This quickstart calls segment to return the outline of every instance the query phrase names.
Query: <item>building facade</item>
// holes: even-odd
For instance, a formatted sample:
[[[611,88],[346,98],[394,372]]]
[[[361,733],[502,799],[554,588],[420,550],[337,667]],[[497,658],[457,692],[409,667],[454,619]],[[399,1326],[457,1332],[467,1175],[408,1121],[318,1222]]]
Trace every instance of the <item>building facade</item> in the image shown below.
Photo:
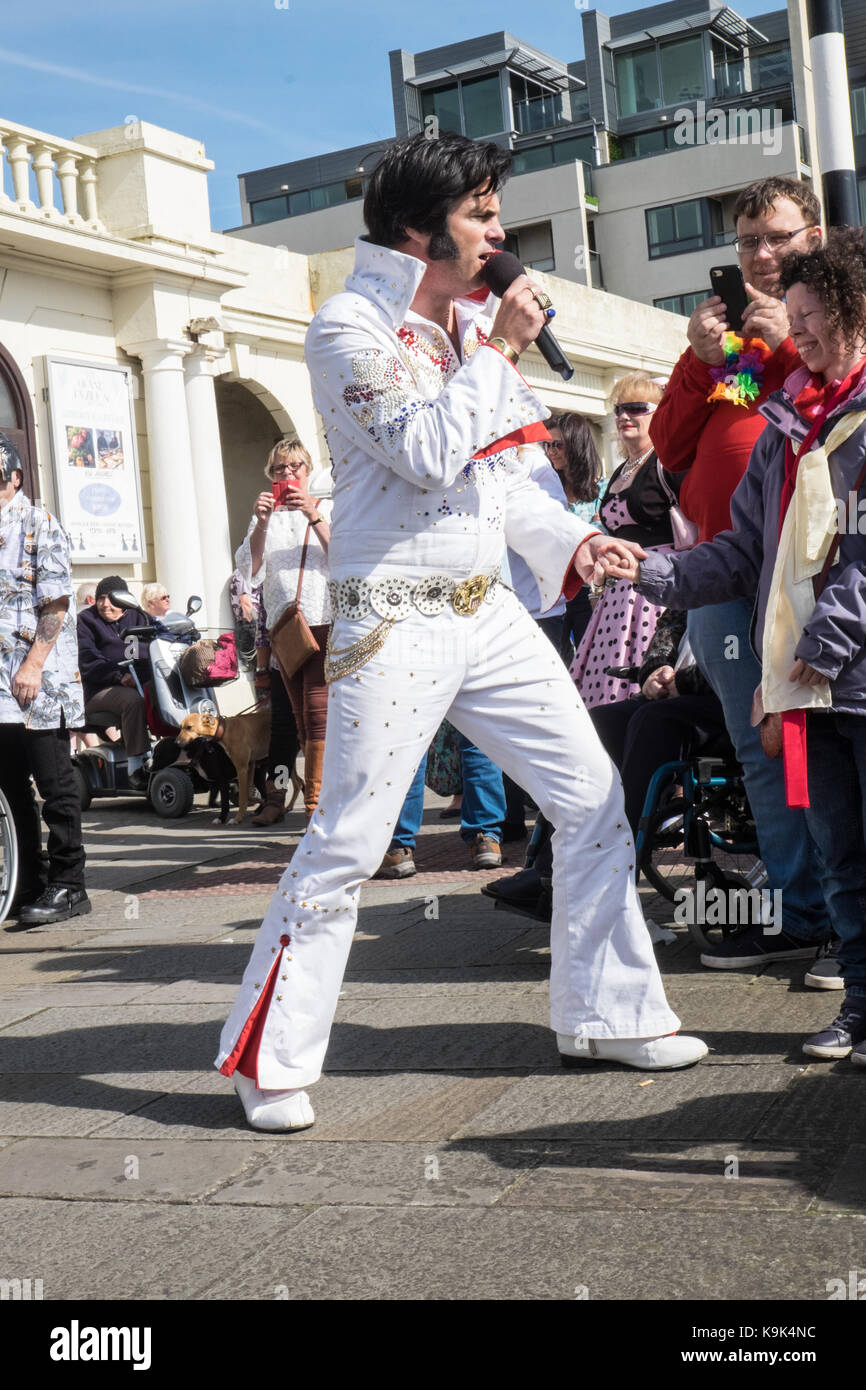
[[[330,464],[303,357],[304,334],[318,305],[343,287],[352,252],[343,250],[304,255],[211,231],[206,175],[211,166],[199,141],[139,121],[69,140],[0,120],[3,154],[0,190],[0,426],[21,448],[28,495],[45,500],[71,533],[75,584],[119,572],[134,592],[154,578],[166,587],[177,609],[195,592],[204,598],[203,624],[218,629],[232,624],[226,593],[235,550],[246,531],[268,451],[282,437],[299,436],[311,451],[317,470],[316,490],[327,491]],[[541,274],[558,307],[557,332],[576,369],[573,381],[564,384],[533,351],[524,358],[526,377],[551,407],[584,410],[594,423],[608,466],[614,462],[614,438],[605,411],[612,384],[626,370],[666,374],[682,348],[682,323],[671,315]]]
[[[581,13],[585,59],[573,62],[547,54],[505,31],[413,54],[398,49],[389,55],[396,137],[449,130],[498,142],[513,153],[513,173],[501,200],[508,245],[529,267],[685,315],[708,291],[710,265],[734,259],[727,247],[734,234],[732,210],[739,189],[756,179],[772,175],[812,181],[819,190],[804,0],[788,0],[788,6],[748,20],[717,0],[671,0],[610,18],[597,9]],[[228,234],[304,252],[349,244],[363,230],[361,204],[366,181],[388,140],[240,175],[242,225]],[[861,201],[866,214],[866,12],[862,0],[844,0],[852,110],[861,176]]]

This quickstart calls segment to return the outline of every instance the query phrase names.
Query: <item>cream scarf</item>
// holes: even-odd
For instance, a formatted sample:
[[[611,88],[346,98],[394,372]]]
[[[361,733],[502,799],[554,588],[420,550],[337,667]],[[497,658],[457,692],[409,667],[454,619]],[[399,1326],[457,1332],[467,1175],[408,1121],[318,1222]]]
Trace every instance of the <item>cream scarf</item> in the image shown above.
[[[761,694],[763,713],[778,713],[790,710],[831,707],[830,685],[806,686],[787,680],[795,659],[794,652],[816,604],[812,579],[819,575],[838,526],[838,509],[828,466],[829,455],[866,422],[866,412],[850,412],[834,426],[823,446],[815,448],[799,460],[794,493],[784,518],[764,620]]]

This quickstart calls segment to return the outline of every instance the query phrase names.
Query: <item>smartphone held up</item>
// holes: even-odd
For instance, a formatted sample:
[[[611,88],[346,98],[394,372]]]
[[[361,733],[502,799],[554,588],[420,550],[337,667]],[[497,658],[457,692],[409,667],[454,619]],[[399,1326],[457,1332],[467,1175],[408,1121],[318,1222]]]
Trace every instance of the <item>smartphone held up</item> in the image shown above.
[[[743,316],[749,303],[749,299],[740,268],[736,265],[715,266],[710,269],[711,295],[720,296],[726,307],[725,315],[730,328],[736,333],[741,333],[743,329]]]
[[[288,478],[284,479],[276,479],[272,481],[272,494],[274,498],[275,510],[280,508],[284,505],[286,497],[291,491],[297,491],[300,486],[299,480],[293,478]]]

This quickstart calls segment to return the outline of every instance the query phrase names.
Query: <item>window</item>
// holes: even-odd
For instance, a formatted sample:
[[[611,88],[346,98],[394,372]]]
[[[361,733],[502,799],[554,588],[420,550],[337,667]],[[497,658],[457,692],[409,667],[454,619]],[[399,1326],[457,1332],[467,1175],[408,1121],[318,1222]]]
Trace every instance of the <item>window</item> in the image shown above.
[[[714,37],[712,41],[712,58],[714,81],[714,95],[718,98],[740,95],[746,91],[745,76],[745,66],[742,53],[733,49],[721,40]]]
[[[719,245],[725,240],[721,205],[716,199],[699,199],[647,210],[646,216],[649,254],[651,258],[686,253]]]
[[[498,73],[461,83],[464,120],[464,133],[471,138],[485,137],[503,131],[500,79]]]
[[[705,82],[703,48],[703,41],[699,36],[680,41],[661,45],[659,50],[662,81],[662,104],[671,105],[705,96]]]
[[[515,175],[534,171],[540,168],[546,168],[551,166],[553,162],[553,143],[547,143],[542,145],[528,148],[515,153],[513,158],[512,171]]]
[[[646,132],[641,132],[631,136],[622,136],[619,141],[620,147],[620,158],[625,159],[650,156],[662,152],[671,146],[671,137],[674,131],[665,129],[659,129]]]
[[[653,47],[615,56],[616,82],[620,116],[627,116],[658,108],[661,104],[657,55],[657,48]]]
[[[861,225],[866,226],[866,177],[862,177],[858,179],[858,192],[859,198],[860,220]]]
[[[855,137],[866,135],[866,86],[852,89],[851,94],[852,128]]]
[[[653,300],[654,306],[672,313],[680,314],[686,317],[690,317],[696,307],[708,297],[708,290],[699,291],[670,296]]]
[[[540,84],[515,73],[510,73],[510,88],[514,113],[515,129],[522,134],[550,128],[563,122],[561,93],[549,89]]]
[[[289,215],[292,216],[309,212],[311,209],[311,191],[308,189],[289,194]]]
[[[572,121],[579,122],[588,119],[589,115],[589,92],[585,89],[573,91],[571,95],[571,101]]]
[[[500,81],[498,73],[422,92],[422,109],[424,117],[435,116],[438,121],[440,130],[465,134],[471,138],[481,138],[503,131],[503,126]]]
[[[261,200],[250,203],[250,212],[253,225],[260,224],[284,218],[288,213],[288,201],[284,194],[280,196]]]
[[[555,270],[551,226],[550,222],[545,222],[522,227],[506,234],[504,248],[516,255],[527,269],[551,272]]]
[[[593,136],[580,136],[578,137],[571,137],[553,142],[553,162],[557,164],[578,160],[594,164],[595,160]]]
[[[759,53],[752,59],[753,69],[753,90],[792,82],[792,69],[790,47],[780,44]]]
[[[462,133],[458,84],[455,83],[444,88],[422,91],[422,105],[424,117],[435,116],[441,130]]]

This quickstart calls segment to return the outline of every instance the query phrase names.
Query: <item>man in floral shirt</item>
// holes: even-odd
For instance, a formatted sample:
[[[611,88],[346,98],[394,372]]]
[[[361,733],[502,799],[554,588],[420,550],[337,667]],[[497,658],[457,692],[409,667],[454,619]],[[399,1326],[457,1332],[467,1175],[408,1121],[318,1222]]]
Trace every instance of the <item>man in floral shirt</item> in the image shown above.
[[[80,808],[72,770],[69,731],[83,724],[83,698],[79,672],[68,538],[57,519],[22,493],[23,472],[19,455],[10,440],[0,432],[0,783],[10,803],[20,851],[19,885],[16,897],[20,929],[57,922],[92,910],[84,886],[84,852],[81,840]],[[31,775],[44,802],[42,814],[49,831],[47,855],[42,851],[40,822]]]

